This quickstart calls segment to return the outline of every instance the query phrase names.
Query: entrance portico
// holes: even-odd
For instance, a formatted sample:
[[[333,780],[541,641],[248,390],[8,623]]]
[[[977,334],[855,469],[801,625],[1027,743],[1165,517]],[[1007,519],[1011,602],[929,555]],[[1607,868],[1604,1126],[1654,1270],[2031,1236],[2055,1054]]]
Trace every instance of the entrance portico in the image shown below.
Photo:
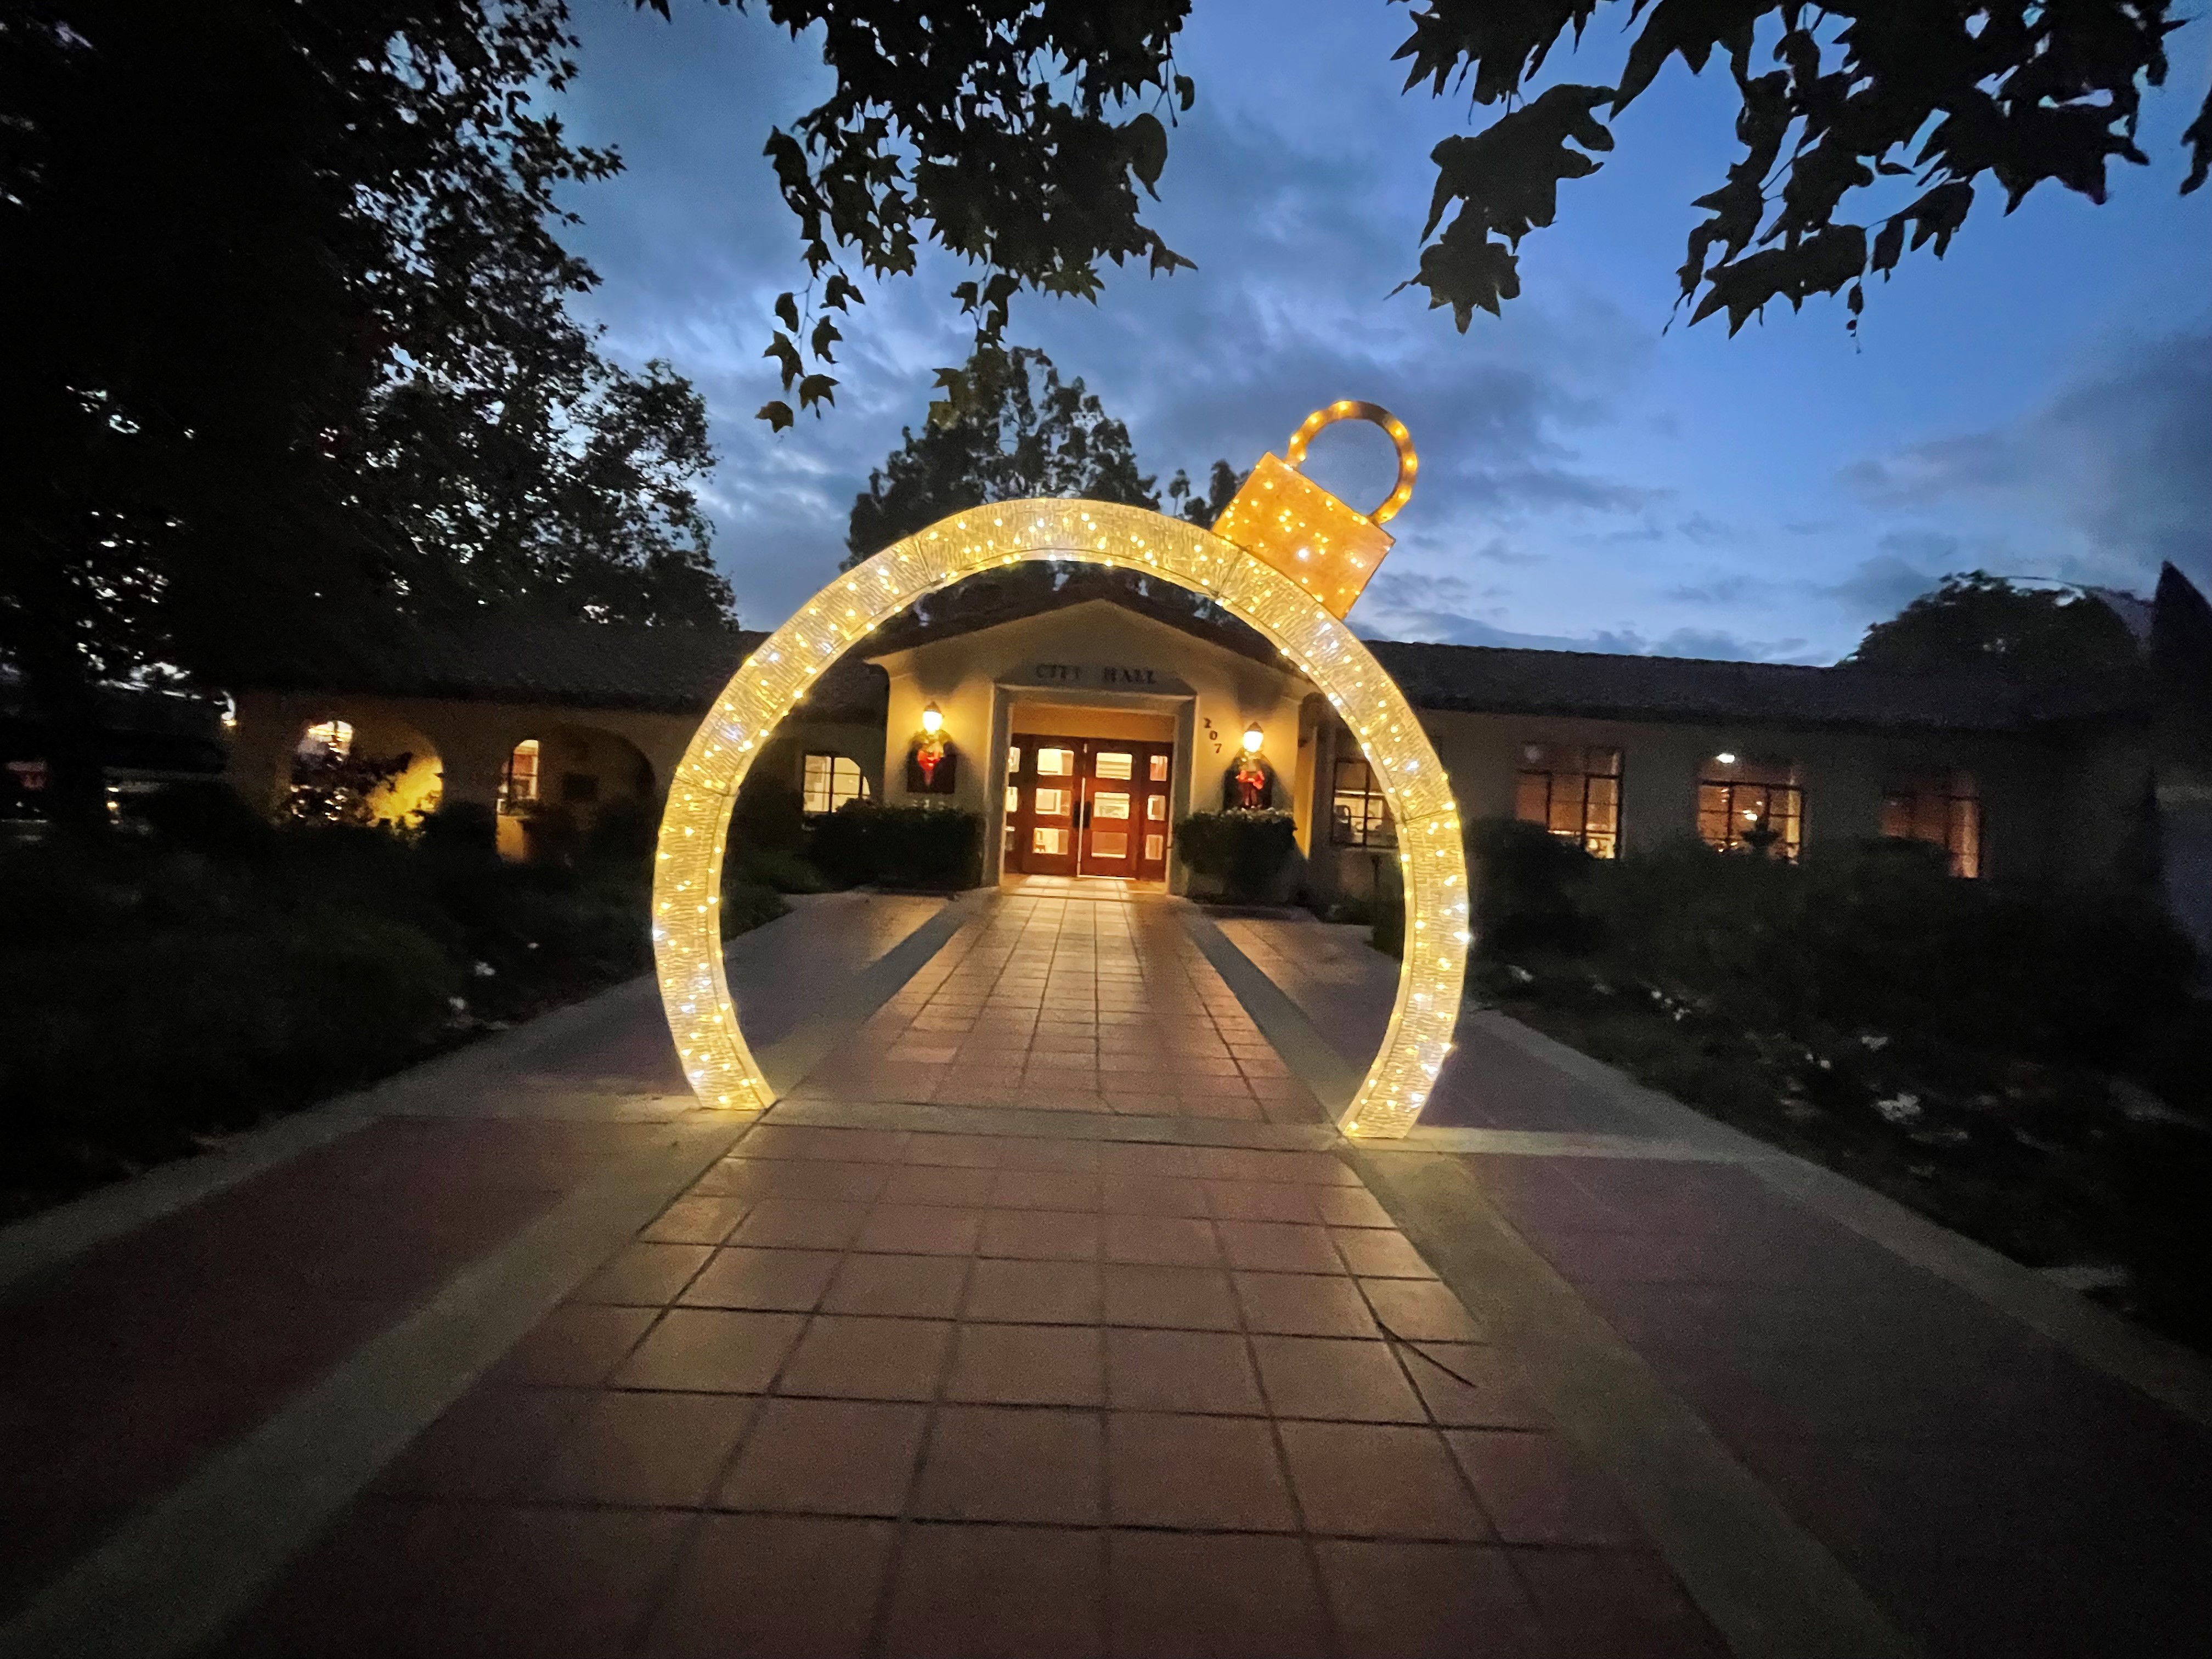
[[[1316,829],[1313,686],[1261,639],[1233,623],[1199,617],[1188,603],[1160,601],[1156,617],[1133,610],[1127,592],[1112,600],[1097,597],[870,657],[890,677],[884,770],[887,801],[939,800],[984,816],[985,884],[1009,876],[1096,876],[1159,883],[1182,892],[1188,877],[1173,848],[1173,825],[1194,811],[1218,809],[1244,732],[1255,726],[1276,781],[1273,805],[1294,813],[1300,854],[1310,850]],[[950,776],[923,789],[909,762],[933,705],[956,760]]]

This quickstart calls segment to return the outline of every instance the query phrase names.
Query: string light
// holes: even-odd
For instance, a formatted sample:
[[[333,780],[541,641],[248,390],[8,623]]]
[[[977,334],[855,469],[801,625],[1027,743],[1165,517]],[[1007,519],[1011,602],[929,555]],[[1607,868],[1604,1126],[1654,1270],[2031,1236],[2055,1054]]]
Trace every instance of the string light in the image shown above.
[[[1303,584],[1267,561],[1201,529],[1144,508],[1097,502],[1030,500],[954,515],[886,550],[831,584],[746,659],[714,702],[675,771],[659,834],[654,888],[656,972],[665,1012],[690,1079],[702,1103],[762,1110],[775,1098],[744,1038],[726,986],[718,908],[697,903],[696,893],[719,894],[733,798],[761,750],[750,741],[732,747],[724,733],[768,734],[826,667],[856,641],[925,595],[1000,564],[1075,556],[1164,577],[1212,599],[1255,629],[1304,672],[1353,729],[1399,829],[1408,935],[1429,936],[1406,953],[1389,1025],[1375,1060],[1340,1122],[1349,1135],[1396,1137],[1412,1127],[1449,1050],[1462,996],[1469,892],[1459,820],[1443,768],[1399,688],[1357,637]]]

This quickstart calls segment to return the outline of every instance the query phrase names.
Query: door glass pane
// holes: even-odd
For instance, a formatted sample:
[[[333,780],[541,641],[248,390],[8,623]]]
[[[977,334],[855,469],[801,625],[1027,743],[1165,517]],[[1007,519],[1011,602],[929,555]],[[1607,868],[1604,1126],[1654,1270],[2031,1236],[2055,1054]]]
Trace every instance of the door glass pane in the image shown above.
[[[1068,815],[1071,792],[1062,789],[1040,787],[1035,793],[1036,811],[1038,816],[1061,817]]]
[[[1036,753],[1036,771],[1039,775],[1055,776],[1068,775],[1073,773],[1074,755],[1072,750],[1055,748],[1040,748]]]
[[[1131,780],[1133,775],[1133,756],[1125,752],[1104,752],[1097,756],[1094,774],[1099,779],[1119,781]]]
[[[1007,770],[1010,776],[1020,773],[1022,751],[1018,746],[1010,746],[1008,750]]]
[[[1167,800],[1164,795],[1153,795],[1147,799],[1146,816],[1148,821],[1164,822],[1167,816]]]
[[[1130,815],[1130,798],[1127,793],[1100,793],[1095,798],[1096,817],[1105,819],[1127,819]]]
[[[1091,853],[1100,859],[1119,860],[1127,856],[1128,837],[1125,832],[1095,831],[1091,838]]]
[[[1145,839],[1144,858],[1146,862],[1158,862],[1165,857],[1164,836],[1158,834],[1148,834]]]
[[[1009,785],[1005,791],[1005,810],[1010,813],[1018,812],[1019,808],[1020,792],[1018,787]]]
[[[1053,855],[1064,855],[1067,849],[1066,841],[1068,832],[1066,829],[1059,827],[1051,828],[1039,827],[1033,831],[1033,850],[1036,853]]]
[[[1165,755],[1155,755],[1150,757],[1149,767],[1150,781],[1165,782],[1169,776],[1170,757]]]

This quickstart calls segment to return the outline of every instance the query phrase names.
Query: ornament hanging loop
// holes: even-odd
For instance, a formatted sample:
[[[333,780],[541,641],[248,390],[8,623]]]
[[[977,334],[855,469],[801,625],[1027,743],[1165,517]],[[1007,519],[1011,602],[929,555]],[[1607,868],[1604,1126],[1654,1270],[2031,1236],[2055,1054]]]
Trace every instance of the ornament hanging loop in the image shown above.
[[[1314,411],[1291,437],[1285,454],[1291,468],[1301,468],[1310,442],[1322,429],[1341,420],[1364,420],[1382,428],[1391,439],[1396,449],[1399,471],[1395,488],[1378,507],[1364,516],[1378,526],[1395,516],[1409,501],[1418,468],[1418,458],[1405,425],[1387,410],[1376,404],[1355,400],[1340,400]]]

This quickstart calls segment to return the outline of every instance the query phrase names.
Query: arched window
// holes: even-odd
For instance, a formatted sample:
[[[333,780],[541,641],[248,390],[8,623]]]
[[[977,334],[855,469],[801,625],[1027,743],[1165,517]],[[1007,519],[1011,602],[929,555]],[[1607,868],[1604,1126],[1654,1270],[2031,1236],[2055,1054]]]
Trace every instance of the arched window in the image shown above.
[[[540,742],[535,738],[519,742],[511,750],[503,770],[499,798],[499,811],[511,814],[539,799],[539,775]]]
[[[343,720],[331,719],[311,725],[306,728],[295,751],[299,758],[310,762],[343,761],[349,757],[354,737],[354,727]]]

